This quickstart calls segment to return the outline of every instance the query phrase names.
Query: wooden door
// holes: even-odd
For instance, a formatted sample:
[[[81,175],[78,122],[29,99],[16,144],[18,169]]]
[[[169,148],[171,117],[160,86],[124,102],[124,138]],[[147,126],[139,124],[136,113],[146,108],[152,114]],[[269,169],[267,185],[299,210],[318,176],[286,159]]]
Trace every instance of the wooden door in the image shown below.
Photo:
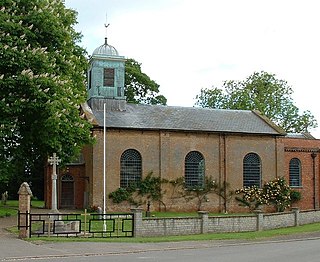
[[[65,175],[61,177],[61,196],[60,207],[63,208],[74,208],[74,180],[72,176],[68,174]]]

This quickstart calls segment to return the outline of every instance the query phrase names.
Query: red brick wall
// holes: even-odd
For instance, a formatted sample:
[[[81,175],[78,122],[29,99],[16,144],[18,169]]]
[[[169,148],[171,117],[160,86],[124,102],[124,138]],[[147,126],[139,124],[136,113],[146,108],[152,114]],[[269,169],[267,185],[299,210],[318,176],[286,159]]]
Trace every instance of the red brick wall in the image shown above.
[[[52,167],[48,165],[45,169],[44,167],[44,194],[45,208],[49,209],[50,207],[51,209],[51,181]]]
[[[320,145],[320,140],[298,139],[267,136],[228,135],[200,133],[191,133],[156,131],[112,130],[108,130],[106,146],[107,150],[106,161],[106,181],[107,211],[129,210],[130,206],[126,204],[114,205],[107,195],[120,187],[120,156],[126,149],[134,149],[139,151],[142,157],[142,173],[144,177],[151,172],[155,175],[170,180],[184,176],[184,160],[187,153],[194,150],[201,152],[205,159],[205,170],[206,176],[210,176],[218,183],[225,180],[230,184],[230,188],[234,190],[242,187],[242,165],[244,156],[251,152],[257,153],[262,161],[262,183],[267,182],[276,177],[284,176],[289,183],[289,160],[295,157],[300,159],[302,166],[302,187],[293,189],[302,192],[302,200],[297,204],[302,210],[319,208],[319,158],[317,154],[313,165],[312,151],[318,152]],[[85,147],[83,151],[86,166],[78,167],[73,167],[69,170],[75,178],[76,188],[76,208],[82,208],[84,190],[89,192],[89,205],[103,207],[103,132],[99,128],[92,132],[97,137],[94,145]],[[168,186],[164,200],[170,210],[196,210],[196,201],[186,201],[182,199],[172,199],[170,190]],[[212,194],[203,205],[202,209],[212,211],[223,210],[223,200]],[[45,186],[47,207],[50,207],[51,197],[51,167],[48,168]],[[233,199],[228,205],[228,212],[245,210],[239,207],[237,202]],[[151,209],[158,209],[164,206],[158,206],[153,203]],[[314,187],[314,175],[316,182]]]
[[[57,180],[57,194],[58,208],[61,208],[61,177],[68,173],[73,177],[74,181],[74,205],[72,208],[80,209],[83,208],[84,198],[84,192],[88,191],[87,186],[87,182],[84,165],[71,165],[66,168],[60,169],[57,171],[58,175]],[[45,207],[51,209],[51,196],[52,192],[51,188],[52,182],[52,166],[48,166],[46,169],[45,176]]]
[[[150,131],[116,130],[108,130],[106,146],[107,148],[107,179],[106,183],[107,195],[119,188],[120,160],[121,154],[128,149],[134,149],[140,152],[142,159],[142,174],[145,176],[151,172],[155,175],[170,180],[184,176],[184,164],[185,156],[191,151],[195,150],[201,152],[205,158],[206,176],[210,176],[217,182],[222,182],[225,178],[231,185],[231,189],[237,189],[242,187],[242,162],[244,157],[247,153],[254,152],[260,155],[261,159],[263,159],[262,170],[263,181],[268,181],[277,176],[283,176],[283,145],[275,137],[259,136],[250,136],[230,135],[224,136],[217,134]],[[94,134],[98,140],[91,150],[87,150],[87,159],[91,155],[93,160],[92,165],[92,172],[90,174],[90,205],[103,206],[103,133],[99,130],[95,130]],[[183,199],[173,201],[169,197],[170,193],[168,191],[164,200],[172,210],[196,210],[196,201],[187,202]],[[214,211],[221,210],[223,202],[217,196],[213,195],[203,204],[203,209]],[[107,210],[128,210],[129,206],[124,204],[118,205],[114,205],[107,197]],[[233,202],[230,206],[230,210],[237,210],[238,204]],[[158,209],[160,206],[152,206],[153,209]]]
[[[310,209],[319,208],[319,156],[318,152],[320,145],[320,140],[304,139],[285,138],[283,140],[285,147],[285,177],[288,182],[289,180],[289,163],[292,158],[298,158],[301,162],[302,187],[292,189],[296,190],[302,193],[302,199],[299,203],[295,204],[304,210]],[[313,160],[312,153],[316,152],[315,158]],[[316,183],[314,185],[314,178]]]
[[[62,170],[60,170],[59,175],[59,188],[63,187],[62,186],[62,183],[61,178],[66,174],[68,174],[72,176],[74,180],[74,208],[78,209],[82,209],[84,205],[84,192],[86,192],[86,186],[87,180],[85,174],[85,170],[83,165],[69,165],[68,167]],[[61,190],[59,190],[58,204],[60,208],[61,206]]]

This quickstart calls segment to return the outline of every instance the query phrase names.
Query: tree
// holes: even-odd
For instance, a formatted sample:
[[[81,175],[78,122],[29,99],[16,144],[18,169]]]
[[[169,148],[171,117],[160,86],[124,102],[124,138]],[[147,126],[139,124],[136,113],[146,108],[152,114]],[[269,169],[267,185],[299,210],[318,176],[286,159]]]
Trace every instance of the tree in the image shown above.
[[[0,105],[0,177],[6,173],[6,182],[12,175],[33,173],[39,162],[43,164],[49,155],[55,152],[66,163],[79,152],[83,145],[91,142],[90,131],[91,126],[79,113],[79,107],[86,100],[85,74],[87,67],[86,51],[77,45],[82,35],[74,31],[73,26],[76,22],[76,12],[65,8],[63,1],[59,0],[2,0],[0,11]]]
[[[127,98],[127,101],[132,103],[139,104],[139,103],[146,104],[150,104],[154,105],[157,104],[166,105],[167,99],[163,95],[159,95],[159,85],[154,81],[150,79],[150,77],[141,71],[141,64],[133,59],[127,59],[125,66],[125,94]]]
[[[263,72],[256,72],[243,81],[225,81],[221,89],[215,87],[211,89],[201,89],[200,95],[196,97],[197,101],[196,104],[202,107],[206,107],[222,109],[229,109],[258,110],[279,126],[283,128],[286,132],[308,132],[310,128],[317,128],[317,121],[310,111],[305,111],[300,114],[298,107],[296,107],[291,96],[293,92],[291,88],[286,81],[277,79],[275,75]]]

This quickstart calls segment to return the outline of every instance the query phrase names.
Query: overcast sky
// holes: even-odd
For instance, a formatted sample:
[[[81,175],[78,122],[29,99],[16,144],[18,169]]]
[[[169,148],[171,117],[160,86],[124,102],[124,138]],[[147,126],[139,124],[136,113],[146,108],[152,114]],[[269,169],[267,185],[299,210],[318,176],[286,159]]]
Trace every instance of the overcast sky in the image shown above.
[[[106,33],[104,26],[105,22],[110,23],[107,31],[108,43],[116,48],[120,54],[128,58],[133,58],[142,64],[143,71],[159,84],[161,93],[168,99],[168,105],[183,106],[193,106],[201,88],[221,87],[223,80],[243,80],[256,71],[265,71],[276,75],[276,77],[287,81],[294,91],[293,98],[300,110],[311,110],[320,125],[319,86],[320,40],[319,34],[320,20],[319,10],[320,4],[319,0],[154,0],[65,0],[66,6],[78,12],[78,24],[75,29],[83,33],[82,46],[91,54],[95,48],[103,44]],[[320,127],[311,133],[320,139]]]

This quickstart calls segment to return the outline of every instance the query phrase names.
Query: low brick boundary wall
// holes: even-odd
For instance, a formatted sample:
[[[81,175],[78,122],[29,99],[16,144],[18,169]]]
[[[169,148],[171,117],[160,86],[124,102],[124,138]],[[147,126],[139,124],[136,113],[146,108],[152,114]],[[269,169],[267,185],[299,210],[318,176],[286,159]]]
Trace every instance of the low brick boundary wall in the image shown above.
[[[276,213],[266,213],[256,212],[255,214],[251,214],[238,216],[208,216],[208,212],[202,211],[198,212],[199,216],[197,217],[160,218],[143,218],[142,215],[143,209],[132,209],[132,211],[135,215],[134,230],[134,236],[161,236],[182,235],[186,235],[210,233],[237,232],[243,232],[267,230],[281,228],[290,227],[313,223],[320,222],[320,210],[315,210],[301,211],[298,209],[294,209],[290,212]]]

